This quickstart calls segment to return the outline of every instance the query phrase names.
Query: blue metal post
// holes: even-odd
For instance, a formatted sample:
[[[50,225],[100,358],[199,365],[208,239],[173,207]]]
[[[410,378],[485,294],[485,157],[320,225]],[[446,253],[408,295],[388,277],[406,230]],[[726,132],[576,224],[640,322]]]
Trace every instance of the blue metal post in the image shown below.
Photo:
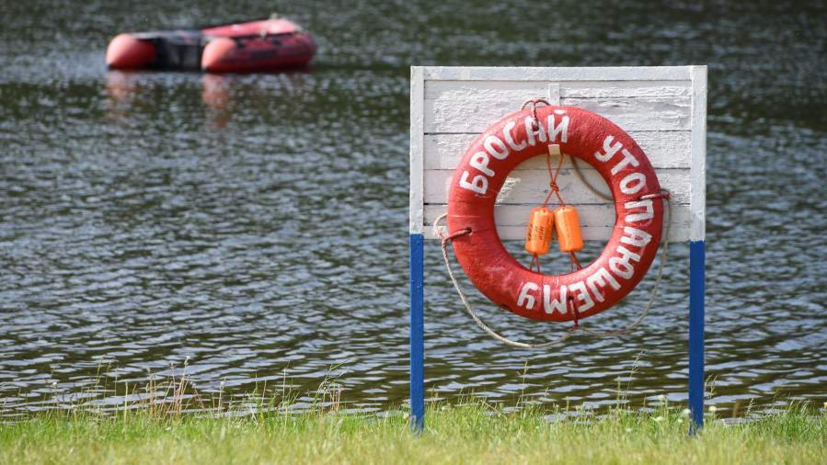
[[[702,427],[704,419],[704,310],[705,284],[705,241],[690,241],[690,297],[689,332],[689,408],[691,412],[692,420],[691,433]]]
[[[421,432],[424,427],[424,238],[422,234],[410,234],[410,249],[410,388],[411,425],[415,432]]]

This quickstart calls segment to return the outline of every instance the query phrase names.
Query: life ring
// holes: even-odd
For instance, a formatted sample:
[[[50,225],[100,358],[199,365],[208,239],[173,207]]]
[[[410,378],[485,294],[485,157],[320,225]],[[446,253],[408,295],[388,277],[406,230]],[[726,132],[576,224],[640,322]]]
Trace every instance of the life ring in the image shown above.
[[[627,133],[607,119],[585,109],[549,105],[540,107],[535,104],[534,108],[518,111],[500,120],[478,137],[466,151],[454,173],[449,190],[447,218],[449,232],[466,231],[452,239],[456,259],[473,284],[490,300],[516,314],[535,320],[574,321],[597,314],[613,306],[633,290],[646,274],[656,255],[662,232],[664,208],[658,198],[662,196],[657,176],[644,152]],[[616,215],[612,234],[601,255],[586,267],[564,275],[548,275],[533,271],[520,264],[504,247],[496,230],[494,214],[495,201],[509,173],[526,159],[546,153],[550,144],[558,144],[563,153],[588,163],[601,175],[611,189]]]

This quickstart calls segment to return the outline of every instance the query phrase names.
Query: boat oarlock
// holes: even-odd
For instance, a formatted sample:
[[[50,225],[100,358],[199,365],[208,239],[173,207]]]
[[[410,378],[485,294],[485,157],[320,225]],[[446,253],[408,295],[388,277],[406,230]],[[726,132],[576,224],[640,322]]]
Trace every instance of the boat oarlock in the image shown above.
[[[520,110],[498,121],[475,140],[466,151],[453,175],[448,196],[447,221],[449,234],[444,239],[452,243],[456,259],[473,284],[490,300],[518,315],[537,320],[578,321],[606,310],[616,304],[639,284],[654,261],[663,232],[665,203],[669,193],[662,190],[655,172],[643,150],[627,133],[606,118],[584,109],[551,105],[541,100],[532,100]],[[600,257],[582,267],[576,256],[583,244],[576,207],[564,204],[557,182],[563,155],[587,163],[604,179],[610,189],[616,215],[612,233]],[[497,232],[494,214],[495,203],[509,173],[528,158],[546,155],[550,179],[548,193],[542,206],[532,210],[526,237],[526,248],[533,257],[530,267],[523,266],[504,247]],[[538,256],[548,252],[553,229],[562,252],[571,257],[572,272],[560,275],[542,274]],[[561,156],[556,171],[552,168],[551,155]],[[548,207],[553,194],[559,206],[552,211]],[[473,313],[479,325],[488,330]]]

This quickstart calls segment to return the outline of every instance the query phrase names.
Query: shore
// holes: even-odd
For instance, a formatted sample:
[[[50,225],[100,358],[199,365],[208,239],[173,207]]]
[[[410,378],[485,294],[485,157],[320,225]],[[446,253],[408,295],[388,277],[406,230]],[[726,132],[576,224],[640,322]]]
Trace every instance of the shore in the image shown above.
[[[709,414],[705,428],[696,436],[689,436],[687,412],[666,407],[647,413],[620,410],[597,416],[585,412],[556,416],[530,407],[510,414],[478,402],[459,406],[437,405],[428,409],[426,429],[419,437],[410,431],[406,415],[370,416],[324,412],[295,414],[268,413],[218,417],[190,414],[154,415],[138,410],[106,417],[87,412],[41,413],[18,422],[0,424],[0,463],[409,463],[694,463],[730,465],[764,463],[827,463],[827,414],[824,409],[794,408],[782,413],[766,415],[752,421],[726,422]]]

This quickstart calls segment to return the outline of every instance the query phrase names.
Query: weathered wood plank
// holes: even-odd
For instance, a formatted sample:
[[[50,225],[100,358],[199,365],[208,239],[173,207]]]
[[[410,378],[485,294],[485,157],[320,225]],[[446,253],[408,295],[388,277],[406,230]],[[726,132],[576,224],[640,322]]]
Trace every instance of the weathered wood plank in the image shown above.
[[[658,81],[630,84],[626,82],[604,81],[595,81],[587,83],[559,83],[560,104],[567,106],[578,106],[605,116],[626,130],[688,130],[691,110],[691,81],[676,81],[672,84]],[[519,109],[526,100],[539,97],[551,99],[548,83],[537,81],[426,81],[425,102],[425,132],[434,133],[482,132],[493,122]]]
[[[634,131],[629,133],[644,151],[655,169],[666,168],[689,168],[691,164],[691,156],[690,143],[691,133],[687,131]],[[479,134],[430,134],[425,136],[424,143],[424,163],[425,169],[455,169],[464,153]],[[540,169],[544,167],[545,161],[544,157],[536,157],[521,165],[521,169]]]
[[[551,95],[554,91],[559,92],[559,88],[551,89],[548,82],[481,82],[469,83],[426,81],[424,108],[426,133],[443,132],[481,132],[498,119],[519,109],[524,102],[530,99],[541,98],[559,101],[559,94]]]
[[[424,120],[423,109],[425,83],[423,75],[425,70],[420,67],[411,67],[411,76],[410,117],[410,194],[409,229],[411,233],[419,233],[422,229],[423,220],[424,168]]]
[[[424,99],[429,100],[447,99],[451,100],[480,99],[495,100],[504,96],[528,96],[527,98],[547,97],[548,91],[548,82],[540,81],[426,81]]]
[[[561,98],[561,105],[579,107],[596,113],[610,120],[627,131],[648,129],[667,131],[686,130],[690,129],[691,113],[691,102],[690,97],[650,96],[648,97],[624,97],[600,99],[582,98]]]
[[[535,92],[534,98],[548,95],[547,87],[550,83],[558,88],[560,97],[597,99],[614,98],[637,98],[656,97],[687,98],[691,97],[692,85],[691,80],[679,81],[579,81],[575,82],[531,81],[506,81],[502,80],[480,81],[450,81],[428,80],[425,84],[425,99],[473,97],[505,91],[510,92]]]
[[[538,96],[527,92],[509,92],[501,92],[499,97],[489,96],[464,99],[426,99],[424,103],[425,121],[425,132],[429,134],[438,133],[482,133],[494,122],[519,109],[524,101]],[[565,106],[577,106],[594,112],[609,119],[626,131],[676,131],[689,129],[690,115],[690,100],[686,99],[673,103],[667,98],[640,99],[636,98],[620,98],[608,100],[561,98],[561,104]]]
[[[514,183],[509,193],[500,203],[532,205],[542,202],[549,190],[549,179],[547,170],[515,170],[510,177]],[[594,194],[584,186],[571,169],[563,169],[558,180],[561,194],[566,202],[576,205],[589,204],[603,204],[608,203]],[[686,169],[663,169],[658,171],[658,177],[662,187],[670,190],[675,205],[689,205],[690,170]],[[429,204],[447,204],[447,197],[454,170],[425,170],[425,182],[424,203]],[[592,169],[582,169],[583,176],[589,183],[605,192],[609,191],[608,187],[601,177]]]
[[[692,220],[690,230],[690,241],[705,241],[705,235],[706,181],[705,177],[706,161],[706,122],[707,100],[707,66],[692,66],[691,71],[693,86],[692,115],[692,136],[691,143],[692,157],[691,170],[693,174],[691,181],[691,209]]]
[[[482,81],[497,80],[520,81],[636,81],[659,80],[665,81],[690,79],[689,67],[655,66],[657,67],[425,67],[425,80],[478,80]]]
[[[562,83],[560,89],[561,97],[574,98],[586,98],[597,99],[627,97],[662,97],[687,98],[691,96],[691,81],[635,81],[588,81],[566,82]]]

